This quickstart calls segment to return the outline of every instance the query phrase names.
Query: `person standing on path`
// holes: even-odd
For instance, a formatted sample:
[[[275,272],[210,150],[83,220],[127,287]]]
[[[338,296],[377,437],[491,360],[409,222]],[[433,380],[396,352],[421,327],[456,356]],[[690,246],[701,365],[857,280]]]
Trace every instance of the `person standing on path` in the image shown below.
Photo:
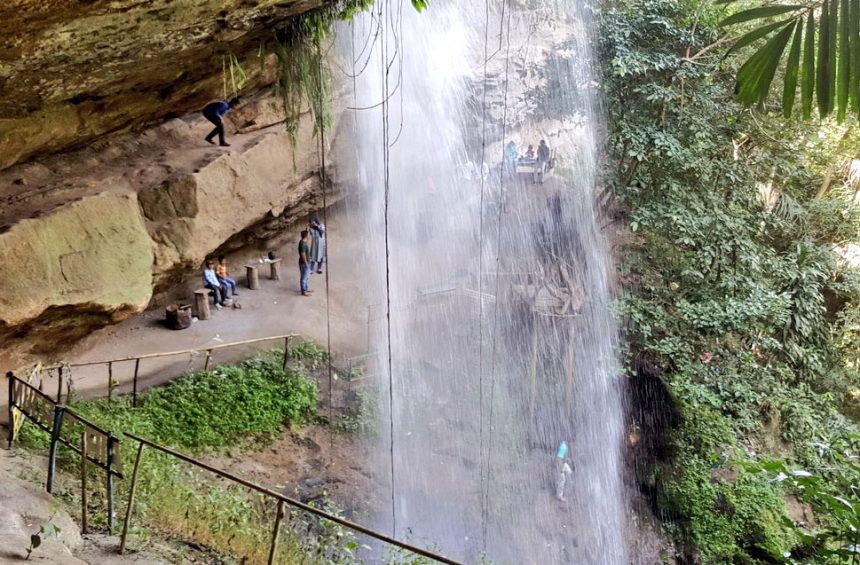
[[[537,160],[534,171],[534,183],[540,182],[542,185],[544,182],[545,172],[546,172],[550,159],[550,149],[544,140],[541,140],[538,147],[537,154]]]
[[[308,240],[309,235],[308,230],[303,230],[301,233],[301,239],[298,245],[300,280],[300,291],[303,296],[308,296],[314,292],[308,289],[308,279],[310,267],[309,259],[310,251]]]
[[[321,274],[326,255],[326,248],[325,225],[321,223],[317,215],[312,215],[309,224],[309,230],[311,241],[309,258],[310,262],[309,273],[313,273],[316,267],[316,273]]]
[[[219,144],[223,147],[228,147],[229,145],[225,140],[225,132],[222,117],[229,111],[239,105],[240,101],[237,96],[228,101],[221,100],[209,103],[204,108],[202,113],[206,119],[215,125],[215,128],[206,136],[205,140],[210,144],[214,144],[213,138],[217,135],[219,138]]]

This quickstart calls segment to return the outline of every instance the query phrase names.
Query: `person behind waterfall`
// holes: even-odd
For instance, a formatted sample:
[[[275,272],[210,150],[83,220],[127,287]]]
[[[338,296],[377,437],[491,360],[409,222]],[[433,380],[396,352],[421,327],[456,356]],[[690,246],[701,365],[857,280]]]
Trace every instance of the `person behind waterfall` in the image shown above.
[[[506,146],[504,152],[504,160],[505,170],[509,176],[514,176],[516,173],[517,164],[518,158],[518,149],[516,143],[511,140]]]
[[[533,145],[528,145],[526,153],[520,157],[520,160],[525,163],[530,164],[535,161],[535,151]]]
[[[319,219],[317,215],[312,215],[310,219],[308,229],[310,236],[309,273],[313,273],[316,268],[316,273],[321,274],[326,255],[326,244],[325,225]]]
[[[218,257],[218,263],[215,268],[218,279],[224,289],[227,290],[228,288],[232,290],[232,296],[238,296],[237,288],[237,284],[235,280],[229,277],[229,273],[226,262],[226,258],[223,254]]]
[[[308,230],[303,230],[301,233],[301,238],[298,247],[300,278],[300,291],[303,296],[308,296],[314,292],[308,289],[308,283],[310,264],[309,259],[310,251],[308,239],[309,235]]]
[[[534,183],[540,182],[542,185],[544,182],[544,178],[550,159],[550,149],[544,140],[541,140],[538,147],[537,154],[537,159],[534,171]]]
[[[562,502],[568,502],[564,495],[566,485],[568,478],[572,473],[572,469],[569,463],[568,450],[568,446],[566,441],[562,441],[559,446],[555,459],[556,490],[555,495],[557,499]]]
[[[210,260],[206,260],[203,272],[203,279],[204,287],[212,291],[213,291],[215,304],[217,309],[221,309],[225,304],[227,290],[225,286],[222,286],[218,279],[217,275],[215,271],[213,262]]]
[[[216,126],[204,139],[210,144],[214,144],[213,138],[217,135],[219,138],[219,142],[220,146],[225,147],[229,146],[225,139],[225,132],[223,122],[223,116],[229,111],[239,105],[240,101],[237,96],[228,101],[221,100],[209,103],[204,108],[202,113],[206,119]]]

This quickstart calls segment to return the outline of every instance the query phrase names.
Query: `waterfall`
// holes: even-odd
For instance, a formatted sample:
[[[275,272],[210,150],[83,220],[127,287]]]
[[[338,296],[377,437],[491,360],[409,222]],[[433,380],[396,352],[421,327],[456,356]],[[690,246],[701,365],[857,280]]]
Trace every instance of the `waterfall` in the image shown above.
[[[457,0],[436,0],[420,15],[406,2],[378,1],[371,11],[338,30],[335,59],[346,76],[344,97],[353,108],[349,143],[340,143],[339,169],[357,185],[351,216],[358,219],[355,235],[366,240],[363,282],[368,291],[371,347],[378,360],[373,376],[379,393],[380,433],[376,467],[381,493],[375,526],[470,563],[486,558],[496,563],[625,563],[626,504],[622,482],[623,405],[616,353],[616,328],[610,309],[612,263],[597,209],[600,116],[591,53],[591,8],[582,0],[489,1]],[[510,175],[502,167],[504,145],[514,139],[520,151],[544,138],[554,152],[553,167],[541,185],[526,170]],[[563,503],[554,497],[559,442],[566,440],[573,469]]]

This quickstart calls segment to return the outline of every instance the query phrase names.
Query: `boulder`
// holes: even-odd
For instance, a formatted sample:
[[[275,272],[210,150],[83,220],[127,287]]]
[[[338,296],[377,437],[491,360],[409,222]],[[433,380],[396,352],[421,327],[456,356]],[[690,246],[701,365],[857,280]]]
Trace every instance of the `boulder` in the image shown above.
[[[0,235],[0,254],[6,267],[0,271],[0,328],[24,324],[43,315],[52,307],[82,307],[87,310],[111,315],[118,312],[129,314],[141,311],[146,307],[152,294],[152,244],[139,211],[136,194],[119,192],[100,194],[76,201],[38,217],[20,221]]]

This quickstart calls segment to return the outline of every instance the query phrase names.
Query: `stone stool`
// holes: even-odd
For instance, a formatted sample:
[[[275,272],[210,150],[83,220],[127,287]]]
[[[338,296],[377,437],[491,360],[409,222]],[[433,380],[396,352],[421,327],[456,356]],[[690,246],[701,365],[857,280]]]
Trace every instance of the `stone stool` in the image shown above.
[[[202,288],[194,291],[195,306],[197,313],[198,320],[207,320],[211,318],[211,313],[208,301],[210,290],[206,288]]]
[[[259,265],[245,265],[247,278],[247,285],[249,289],[254,290],[259,290],[259,278],[258,269]]]
[[[272,280],[280,280],[280,264],[282,260],[280,257],[270,261],[270,275]]]

